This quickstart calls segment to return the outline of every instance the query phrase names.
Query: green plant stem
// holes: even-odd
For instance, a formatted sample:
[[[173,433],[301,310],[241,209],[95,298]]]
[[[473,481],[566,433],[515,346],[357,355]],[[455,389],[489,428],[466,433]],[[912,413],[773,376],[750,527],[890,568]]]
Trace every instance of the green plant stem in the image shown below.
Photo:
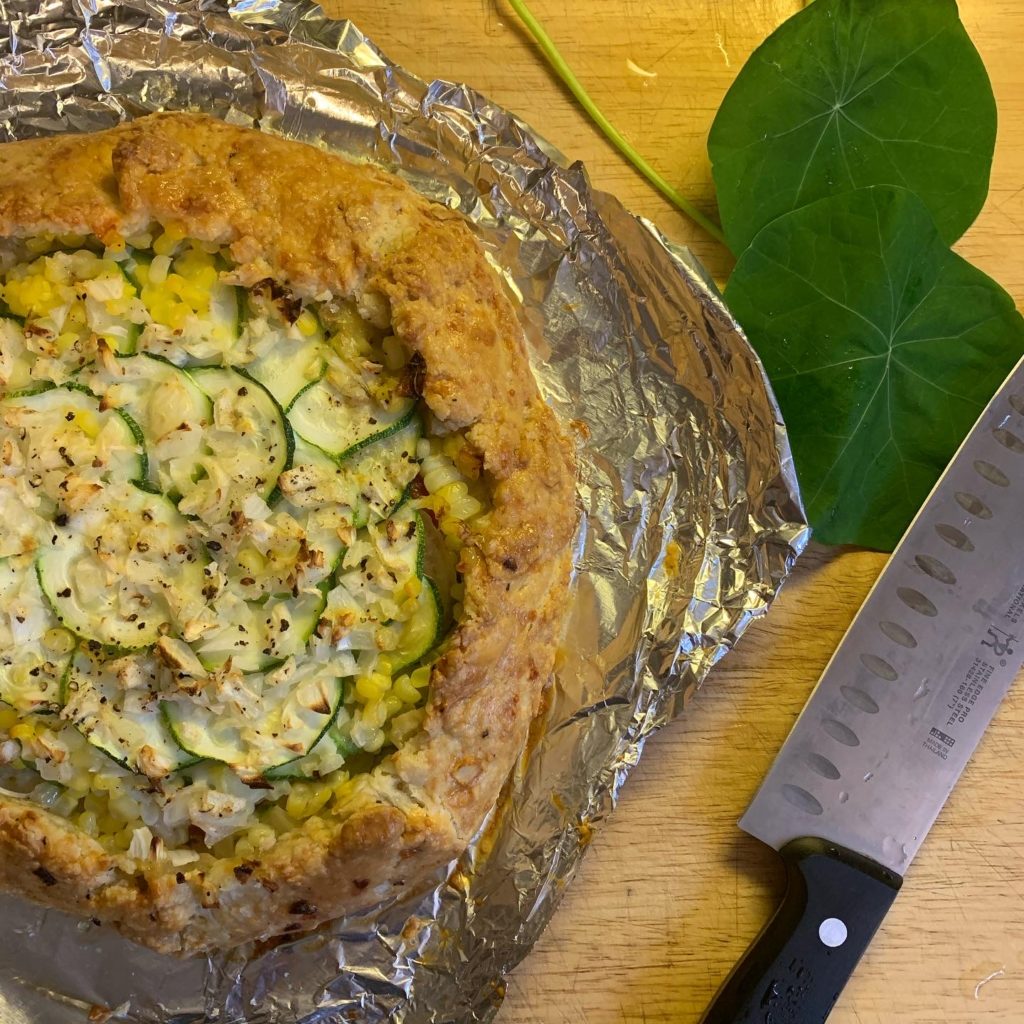
[[[533,37],[548,63],[590,117],[610,141],[647,180],[686,215],[716,240],[725,245],[725,239],[720,227],[707,217],[675,189],[647,162],[624,136],[612,125],[586,91],[567,64],[552,40],[522,0],[508,0],[510,5]]]

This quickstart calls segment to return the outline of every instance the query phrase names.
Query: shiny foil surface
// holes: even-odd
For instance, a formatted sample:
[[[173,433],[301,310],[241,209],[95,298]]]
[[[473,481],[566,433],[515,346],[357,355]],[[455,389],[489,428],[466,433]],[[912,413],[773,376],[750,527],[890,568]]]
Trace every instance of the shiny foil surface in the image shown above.
[[[0,138],[6,140],[107,127],[157,109],[196,109],[393,169],[424,194],[468,216],[520,305],[536,375],[546,399],[579,436],[581,522],[576,541],[573,601],[561,665],[530,749],[474,844],[431,893],[283,944],[189,961],[163,958],[98,927],[6,897],[0,898],[0,1024],[63,1024],[87,1019],[188,1024],[391,1022],[463,1024],[491,1020],[501,1003],[504,976],[534,944],[652,731],[667,723],[752,621],[764,614],[808,536],[784,428],[760,364],[694,258],[590,185],[583,166],[571,164],[508,112],[461,84],[422,81],[387,60],[351,23],[329,20],[310,2],[168,0],[0,0]]]

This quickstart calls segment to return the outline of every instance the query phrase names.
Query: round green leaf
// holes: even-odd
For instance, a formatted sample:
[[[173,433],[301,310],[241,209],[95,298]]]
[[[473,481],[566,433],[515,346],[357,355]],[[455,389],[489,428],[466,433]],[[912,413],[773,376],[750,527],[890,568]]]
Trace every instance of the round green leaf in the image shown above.
[[[723,228],[732,250],[739,255],[761,228],[779,216],[821,198],[855,188],[887,184],[908,188],[924,199],[944,240],[951,245],[972,223],[986,199],[996,132],[996,105],[984,65],[959,19],[954,0],[818,0],[783,24],[750,58],[725,98],[710,132],[709,147]]]
[[[1024,350],[1024,323],[1010,296],[992,280],[949,250],[941,239],[923,202],[906,190],[884,186],[854,191],[825,199],[780,218],[761,231],[738,262],[725,297],[764,362],[789,429],[797,470],[816,538],[826,543],[851,543],[890,551],[977,417]]]

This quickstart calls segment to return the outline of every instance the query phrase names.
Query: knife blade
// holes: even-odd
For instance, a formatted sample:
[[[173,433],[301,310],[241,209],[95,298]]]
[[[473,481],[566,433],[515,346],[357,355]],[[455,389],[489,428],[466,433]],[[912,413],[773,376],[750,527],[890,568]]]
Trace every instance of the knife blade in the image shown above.
[[[895,550],[835,652],[740,824],[741,828],[779,851],[787,866],[788,888],[778,911],[719,990],[701,1024],[822,1024],[897,895],[908,867],[1024,661],[1024,359],[987,406]]]

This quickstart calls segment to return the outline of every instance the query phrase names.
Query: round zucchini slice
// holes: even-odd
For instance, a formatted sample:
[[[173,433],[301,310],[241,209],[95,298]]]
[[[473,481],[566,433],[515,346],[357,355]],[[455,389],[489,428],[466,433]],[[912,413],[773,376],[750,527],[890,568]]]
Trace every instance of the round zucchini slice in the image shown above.
[[[149,458],[149,482],[165,493],[180,495],[183,487],[189,486],[200,471],[200,463],[205,451],[204,432],[213,421],[212,401],[187,372],[160,357],[141,354],[107,360],[87,366],[76,377],[99,397],[103,407],[126,411],[142,430]]]
[[[160,780],[175,771],[197,762],[199,758],[183,750],[172,738],[160,710],[160,672],[157,660],[151,655],[129,655],[113,660],[105,660],[81,646],[73,655],[63,684],[61,716],[85,736],[88,742],[127,769]]]
[[[315,445],[297,437],[292,468],[279,479],[280,491],[294,504],[301,507],[313,507],[328,502],[351,509],[351,522],[358,527],[385,519],[401,504],[408,487],[420,471],[416,456],[416,446],[422,432],[422,424],[417,416],[405,426],[364,447],[351,458],[340,462]]]
[[[296,759],[266,770],[263,774],[265,779],[272,781],[283,779],[300,779],[323,778],[344,767],[347,754],[337,740],[338,723],[336,719],[307,754]],[[349,740],[349,745],[353,752],[358,749]]]
[[[247,367],[248,372],[268,389],[283,407],[287,408],[299,392],[322,378],[326,365],[323,331],[310,314],[314,327],[310,334],[303,333],[295,326],[268,327],[257,335],[255,325],[250,323],[251,347],[260,354]]]
[[[288,409],[288,416],[296,433],[305,440],[317,446],[336,459],[348,459],[368,445],[381,440],[407,426],[415,414],[416,398],[398,394],[400,383],[397,378],[389,382],[391,391],[382,389],[378,397],[372,397],[357,386],[352,389],[356,394],[346,394],[335,388],[329,373],[299,392]]]
[[[206,543],[217,547],[214,553],[218,566],[231,583],[232,589],[247,601],[264,602],[272,597],[278,597],[321,585],[330,579],[337,567],[344,549],[341,534],[350,530],[349,521],[341,512],[330,507],[308,510],[294,508],[280,500],[268,519],[252,524],[252,532],[240,543],[221,542],[217,539],[229,533],[228,529],[210,531],[215,539]]]
[[[32,482],[34,490],[55,504],[75,503],[94,491],[97,486],[119,481],[145,480],[147,460],[141,428],[122,410],[103,409],[98,399],[81,385],[69,384],[61,387],[48,386],[8,397],[0,403],[3,437],[19,449],[24,467],[29,467],[38,482]]]
[[[422,585],[414,612],[404,623],[395,649],[388,653],[394,674],[402,672],[424,659],[439,643],[443,636],[443,609],[441,597],[436,586],[429,577],[421,577]]]
[[[437,645],[443,634],[444,613],[441,598],[434,583],[424,575],[425,531],[419,512],[404,507],[387,521],[368,528],[366,539],[360,538],[346,553],[336,587],[330,593],[327,606],[323,613],[324,630],[338,649],[375,655],[382,651],[391,663],[393,672],[398,672],[421,660]]]
[[[405,426],[364,447],[352,458],[343,463],[349,472],[359,495],[360,509],[364,511],[364,522],[377,522],[388,518],[402,505],[409,488],[419,471],[419,463],[416,458],[417,443],[422,435],[422,422],[415,415]]]
[[[40,590],[29,559],[13,558],[0,561],[0,699],[23,713],[54,707],[59,703],[60,681],[75,643],[73,636],[57,624]]]
[[[279,477],[291,464],[294,441],[291,428],[279,403],[264,386],[241,370],[218,367],[196,367],[189,371],[202,391],[212,400],[213,425],[204,432],[208,452],[200,461],[200,476],[182,488],[181,510],[208,523],[219,521],[241,506],[248,495],[255,493],[266,499],[274,491]]]
[[[308,754],[333,722],[342,701],[343,685],[328,664],[307,661],[284,681],[276,681],[270,676],[253,677],[246,689],[253,696],[249,703],[234,699],[226,710],[216,711],[192,701],[177,699],[166,699],[161,706],[171,733],[182,750],[195,757],[220,761],[228,764],[244,779],[254,779]]]
[[[318,508],[328,503],[349,509],[354,522],[359,498],[356,482],[348,467],[343,467],[325,451],[297,435],[291,467],[279,477],[278,486],[280,491],[292,505],[302,508]]]
[[[264,600],[246,601],[232,593],[224,594],[216,603],[217,624],[192,645],[200,661],[209,670],[214,670],[231,661],[231,666],[246,674],[268,670],[304,650],[316,627],[327,601],[325,586],[300,591],[298,595],[270,596]]]
[[[203,612],[205,605],[204,589],[209,582],[205,567],[208,560],[201,546],[191,538],[185,521],[168,499],[127,483],[108,487],[86,508],[70,517],[64,526],[55,528],[51,543],[43,548],[36,564],[41,589],[59,621],[81,638],[120,650],[134,650],[150,646],[164,632],[180,633],[185,625]]]

